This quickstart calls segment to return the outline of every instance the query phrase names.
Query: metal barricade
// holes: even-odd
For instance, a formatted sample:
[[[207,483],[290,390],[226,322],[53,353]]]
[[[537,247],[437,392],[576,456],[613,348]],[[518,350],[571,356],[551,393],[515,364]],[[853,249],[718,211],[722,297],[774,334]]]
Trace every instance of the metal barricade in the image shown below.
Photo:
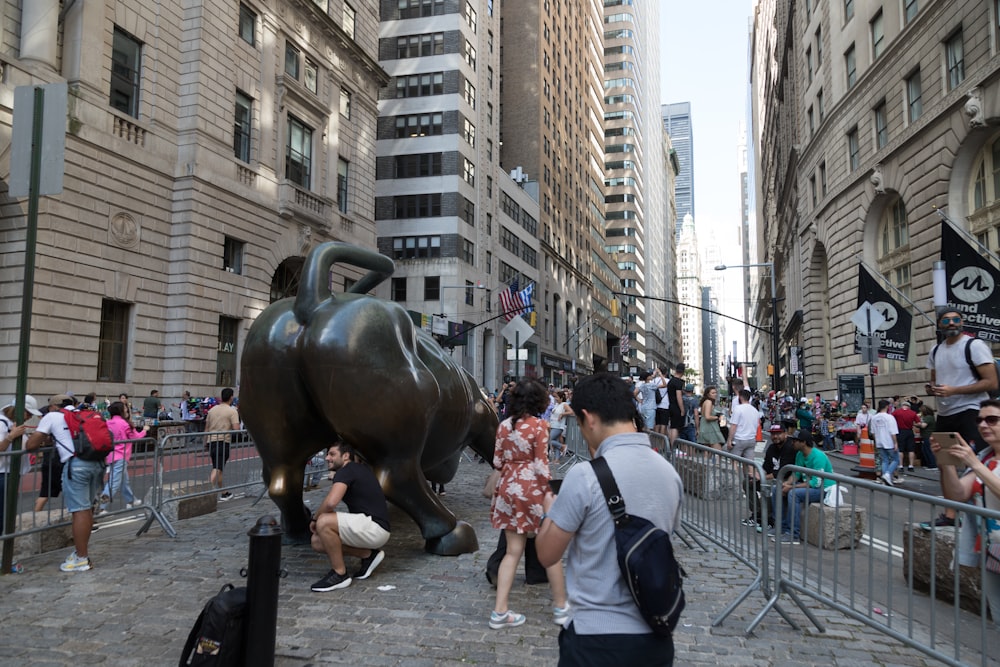
[[[773,592],[767,604],[746,630],[750,634],[784,595],[792,598],[819,631],[826,630],[818,618],[803,605],[800,596],[807,597],[949,665],[993,664],[1000,653],[1000,634],[987,618],[987,600],[981,583],[1000,587],[1000,576],[985,570],[985,554],[976,553],[977,565],[963,567],[953,553],[958,545],[971,554],[975,543],[973,527],[981,525],[983,518],[1000,519],[1000,512],[846,476],[787,465],[780,470],[780,482],[797,472],[832,481],[847,491],[843,503],[837,507],[825,506],[821,500],[787,508],[792,514],[785,522],[793,536],[784,542],[776,535],[774,547]],[[965,528],[938,527],[933,520],[938,511],[949,508],[957,511]],[[785,520],[786,510],[777,504],[777,526]],[[799,539],[794,538],[796,512],[799,520]],[[963,592],[970,593],[963,603]],[[786,614],[781,615],[796,627]],[[998,608],[993,619],[1000,617]]]
[[[712,626],[718,626],[756,590],[761,590],[765,598],[771,597],[769,574],[769,555],[766,543],[766,532],[771,512],[768,502],[769,488],[760,463],[703,445],[678,439],[671,448],[662,434],[650,433],[651,439],[660,439],[664,457],[672,463],[682,479],[685,495],[681,510],[683,528],[704,548],[698,538],[706,540],[730,554],[750,569],[753,578],[741,594],[713,619]]]
[[[161,433],[155,449],[153,468],[156,482],[152,505],[152,512],[138,534],[143,534],[157,519],[171,537],[176,534],[171,524],[171,519],[178,516],[178,507],[181,501],[218,494],[218,500],[228,500],[241,492],[247,496],[262,494],[260,490],[263,486],[261,461],[247,430],[238,431]],[[216,465],[221,466],[221,471],[215,469]]]

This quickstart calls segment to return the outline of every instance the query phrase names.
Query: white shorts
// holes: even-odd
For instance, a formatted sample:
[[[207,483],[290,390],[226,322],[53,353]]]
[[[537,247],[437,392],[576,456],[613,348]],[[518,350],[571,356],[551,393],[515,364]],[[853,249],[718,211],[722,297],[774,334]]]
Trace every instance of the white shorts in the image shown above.
[[[372,518],[365,514],[341,512],[337,512],[339,532],[343,544],[356,548],[373,549],[378,549],[387,543],[390,533],[375,522]]]
[[[755,440],[734,440],[732,454],[739,457],[753,460],[754,458],[756,444]]]

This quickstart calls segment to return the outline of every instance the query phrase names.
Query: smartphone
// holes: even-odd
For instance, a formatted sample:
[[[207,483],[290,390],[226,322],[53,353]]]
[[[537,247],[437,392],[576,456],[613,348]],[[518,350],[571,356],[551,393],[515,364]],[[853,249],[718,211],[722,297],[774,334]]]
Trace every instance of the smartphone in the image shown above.
[[[562,479],[549,479],[549,485],[552,493],[557,494],[559,493],[559,490],[563,481]]]
[[[941,445],[941,449],[935,453],[936,462],[940,465],[952,465],[961,468],[965,467],[965,463],[955,457],[947,450],[952,446],[959,443],[957,432],[938,432],[933,434],[934,439]]]

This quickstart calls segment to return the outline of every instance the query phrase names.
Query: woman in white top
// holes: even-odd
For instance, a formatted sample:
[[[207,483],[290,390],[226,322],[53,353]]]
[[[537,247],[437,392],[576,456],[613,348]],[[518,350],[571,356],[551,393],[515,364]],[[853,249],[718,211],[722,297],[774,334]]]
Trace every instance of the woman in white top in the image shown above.
[[[549,457],[553,460],[557,460],[565,454],[566,448],[565,441],[563,435],[565,431],[565,418],[570,409],[569,405],[566,401],[566,395],[564,391],[558,391],[556,394],[556,403],[551,412],[549,419]]]

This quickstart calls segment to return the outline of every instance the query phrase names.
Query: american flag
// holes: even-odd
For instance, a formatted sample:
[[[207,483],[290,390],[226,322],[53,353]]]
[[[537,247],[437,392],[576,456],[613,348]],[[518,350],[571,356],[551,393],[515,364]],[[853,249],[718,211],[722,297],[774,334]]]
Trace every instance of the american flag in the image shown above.
[[[514,317],[533,310],[532,299],[534,287],[534,283],[532,283],[522,290],[518,291],[518,281],[515,279],[506,290],[499,292],[499,301],[502,314],[506,321],[510,321]]]

